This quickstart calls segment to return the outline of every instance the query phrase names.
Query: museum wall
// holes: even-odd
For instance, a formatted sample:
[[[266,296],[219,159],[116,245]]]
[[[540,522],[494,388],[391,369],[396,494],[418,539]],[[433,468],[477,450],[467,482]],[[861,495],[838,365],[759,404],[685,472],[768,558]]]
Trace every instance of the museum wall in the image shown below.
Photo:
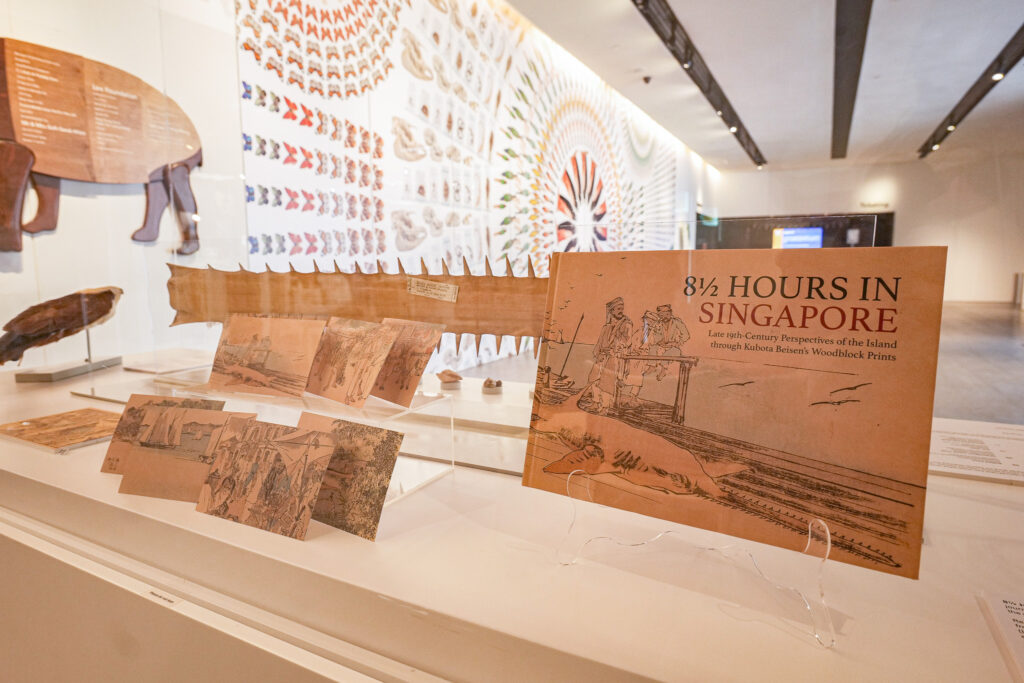
[[[944,245],[949,247],[945,295],[947,301],[1013,301],[1014,273],[1024,270],[1024,244],[1019,237],[1024,230],[1024,154],[1009,154],[987,156],[973,155],[962,160],[935,153],[923,161],[872,165],[843,165],[795,170],[723,172],[718,206],[723,217],[828,213],[895,212],[894,246]]]
[[[710,172],[703,160],[501,0],[468,2],[383,0],[375,4],[255,0],[238,4],[240,92],[247,184],[250,263],[274,268],[322,266],[373,268],[377,259],[440,269],[440,260],[481,269],[485,256],[496,262],[508,257],[521,274],[529,257],[538,273],[545,274],[550,252],[672,248],[678,245],[680,220],[692,219],[695,199]]]
[[[196,255],[181,257],[173,254],[181,240],[177,223],[169,210],[164,213],[158,241],[146,244],[133,242],[130,235],[142,225],[146,204],[143,186],[62,181],[57,230],[24,237],[22,252],[0,252],[0,317],[4,322],[30,305],[81,289],[113,285],[125,290],[113,319],[91,331],[94,355],[107,355],[150,348],[215,343],[219,329],[199,324],[169,328],[173,315],[166,292],[167,260],[197,265],[235,266],[245,259],[244,205],[238,104],[233,2],[194,0],[110,0],[101,4],[74,0],[0,0],[0,35],[69,52],[121,69],[173,98],[192,121],[202,143],[204,163],[190,175],[198,207],[201,248]],[[80,335],[25,353],[25,366],[68,361],[85,357],[85,339]],[[35,215],[35,193],[28,192],[24,214],[26,222]]]
[[[671,248],[685,242],[684,221],[692,219],[696,206],[713,215],[717,171],[503,3],[381,2],[370,8],[355,3],[279,3],[208,0],[84,3],[71,0],[0,0],[0,34],[74,54],[123,70],[171,97],[192,121],[202,143],[204,163],[190,176],[198,207],[201,249],[193,256],[176,256],[179,229],[171,210],[164,212],[158,241],[146,244],[131,241],[147,207],[142,186],[62,181],[57,231],[24,236],[23,252],[0,252],[0,320],[7,320],[30,305],[80,289],[112,285],[125,290],[114,319],[92,331],[94,353],[110,355],[158,347],[211,345],[220,326],[188,325],[174,328],[166,291],[167,261],[199,266],[312,270],[313,264],[372,267],[378,258],[392,264],[399,255],[413,272],[422,257],[433,271],[442,258],[481,269],[483,257],[510,258],[522,273],[529,255],[543,275],[547,254],[556,249]],[[85,340],[74,337],[27,353],[25,365],[70,361],[84,355]],[[471,339],[459,352],[449,337],[442,348],[449,364],[463,366],[477,359]],[[481,360],[511,353],[510,338],[500,354],[496,340],[484,339]],[[35,216],[35,195],[27,192],[24,220]]]

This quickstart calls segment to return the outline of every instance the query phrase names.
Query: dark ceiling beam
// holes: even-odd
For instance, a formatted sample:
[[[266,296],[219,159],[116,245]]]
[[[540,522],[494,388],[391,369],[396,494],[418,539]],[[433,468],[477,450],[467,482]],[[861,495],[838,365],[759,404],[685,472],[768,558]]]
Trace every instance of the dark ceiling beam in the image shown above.
[[[631,0],[676,59],[700,90],[738,142],[755,164],[761,166],[767,162],[722,89],[711,73],[709,68],[666,0]]]
[[[1016,33],[970,87],[965,94],[936,128],[918,150],[919,158],[923,158],[937,149],[944,139],[954,131],[974,108],[1003,77],[1019,62],[1024,54],[1024,23]]]
[[[872,0],[836,0],[835,23],[833,102],[831,159],[841,159],[846,157],[856,97],[862,65],[872,4]]]

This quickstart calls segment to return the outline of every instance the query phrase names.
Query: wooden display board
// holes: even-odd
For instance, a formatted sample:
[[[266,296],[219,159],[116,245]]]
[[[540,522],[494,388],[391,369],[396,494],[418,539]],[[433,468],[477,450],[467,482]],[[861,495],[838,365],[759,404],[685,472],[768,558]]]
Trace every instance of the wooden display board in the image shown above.
[[[201,143],[192,122],[172,99],[129,73],[86,58],[39,45],[3,37],[0,41],[0,139],[15,142],[31,150],[31,180],[41,198],[37,218],[23,227],[28,233],[56,229],[60,179],[113,184],[140,183],[147,184],[147,221],[133,237],[140,242],[156,240],[160,215],[172,196],[187,220],[183,227],[186,242],[195,239],[195,225],[188,216],[196,211],[187,173],[201,162]],[[20,250],[20,211],[10,211],[8,219],[0,228],[0,250]],[[24,192],[24,184],[13,193],[20,198]],[[199,247],[196,241],[194,248],[182,247],[187,254]]]

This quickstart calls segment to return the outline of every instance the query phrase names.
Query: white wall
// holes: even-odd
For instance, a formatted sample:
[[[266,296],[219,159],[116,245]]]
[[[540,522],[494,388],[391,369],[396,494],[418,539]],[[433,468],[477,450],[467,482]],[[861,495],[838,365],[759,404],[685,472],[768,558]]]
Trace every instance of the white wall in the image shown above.
[[[953,158],[938,152],[923,160],[901,163],[870,165],[836,165],[812,169],[723,172],[717,198],[720,215],[726,217],[798,214],[895,212],[894,239],[895,246],[945,245],[949,247],[945,299],[951,301],[1012,301],[1015,272],[1024,271],[1024,153],[980,158]]]
[[[180,240],[178,227],[168,210],[164,216],[158,243],[136,244],[129,237],[142,224],[145,202],[142,185],[106,185],[63,181],[58,230],[24,238],[23,252],[0,252],[0,325],[30,305],[84,288],[115,285],[126,291],[113,319],[92,331],[94,355],[110,355],[160,347],[215,343],[219,329],[198,325],[168,328],[173,317],[165,285],[169,272],[165,263],[173,259],[188,265],[235,264],[245,260],[244,193],[241,162],[233,4],[228,0],[45,0],[0,0],[0,35],[74,53],[127,71],[174,99],[195,124],[204,150],[204,165],[191,175],[199,211],[201,250],[188,258],[172,256]],[[25,367],[84,358],[85,335],[78,335],[24,354]],[[35,214],[35,198],[30,192],[25,209],[26,220]]]

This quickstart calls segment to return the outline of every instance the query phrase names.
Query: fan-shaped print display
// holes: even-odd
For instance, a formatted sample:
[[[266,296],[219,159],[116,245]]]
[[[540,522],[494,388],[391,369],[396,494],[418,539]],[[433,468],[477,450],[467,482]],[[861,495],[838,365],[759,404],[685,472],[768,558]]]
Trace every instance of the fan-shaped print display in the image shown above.
[[[503,0],[237,0],[236,7],[248,236],[249,268],[330,267],[375,269],[380,258],[392,269],[398,257],[439,272],[442,260],[481,270],[484,259],[509,260],[515,273],[526,273],[528,260],[544,276],[551,252],[670,249],[679,243],[679,222],[691,217],[700,176],[686,147],[545,36]]]
[[[558,197],[556,214],[559,220],[557,230],[559,251],[605,251],[608,246],[608,226],[602,222],[607,214],[603,183],[598,174],[598,166],[585,150],[579,150],[571,156],[561,177],[562,187]]]

